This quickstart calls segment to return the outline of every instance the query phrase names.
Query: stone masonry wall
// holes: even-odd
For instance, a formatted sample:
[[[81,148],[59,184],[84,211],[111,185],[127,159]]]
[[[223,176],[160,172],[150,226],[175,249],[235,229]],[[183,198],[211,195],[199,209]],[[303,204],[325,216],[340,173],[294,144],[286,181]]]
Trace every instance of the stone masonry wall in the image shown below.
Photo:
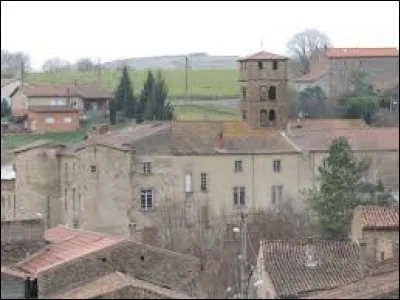
[[[135,278],[168,288],[183,292],[191,295],[197,293],[196,281],[199,276],[200,268],[199,262],[196,258],[182,255],[169,251],[130,241],[124,241],[116,245],[97,252],[49,269],[41,273],[38,278],[39,293],[40,297],[42,296],[60,292],[94,280],[109,273],[117,271],[127,274]]]

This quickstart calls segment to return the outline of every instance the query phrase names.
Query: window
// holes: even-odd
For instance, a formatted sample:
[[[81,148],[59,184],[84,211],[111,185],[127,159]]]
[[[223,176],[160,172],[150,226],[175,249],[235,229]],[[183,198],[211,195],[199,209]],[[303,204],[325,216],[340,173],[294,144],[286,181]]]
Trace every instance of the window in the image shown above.
[[[233,204],[236,206],[244,206],[246,205],[245,196],[245,187],[234,187],[233,190]]]
[[[268,117],[269,121],[275,121],[276,117],[275,110],[271,109],[269,112],[269,116]]]
[[[147,210],[153,208],[153,190],[151,189],[141,189],[141,207],[143,210]]]
[[[66,161],[64,164],[64,175],[66,181],[68,178],[68,164]]]
[[[46,117],[45,119],[45,123],[48,124],[54,124],[55,123],[55,119],[52,117]]]
[[[238,173],[243,171],[242,161],[240,160],[236,160],[235,163],[235,173]]]
[[[281,160],[274,160],[273,163],[273,168],[274,172],[281,172]]]
[[[70,117],[64,117],[63,121],[65,122],[63,123],[72,123],[72,118]]]
[[[59,98],[54,98],[56,99],[52,99],[51,103],[53,104],[51,105],[64,105],[64,103],[63,99]]]
[[[244,110],[242,112],[242,119],[245,120],[247,119],[247,112],[248,111]]]
[[[260,89],[260,96],[261,100],[265,100],[264,101],[268,99],[268,87],[266,85],[262,85]]]
[[[386,253],[382,252],[380,254],[381,257],[381,261],[384,261],[385,259],[385,254]]]
[[[96,168],[97,170],[96,165],[91,165],[90,168],[92,173],[96,172]]]
[[[207,191],[208,188],[207,183],[207,174],[205,173],[201,173],[201,191]]]
[[[273,63],[273,70],[277,70],[278,68],[278,61],[274,60]]]
[[[261,70],[263,69],[263,62],[259,61],[258,64],[258,69]]]
[[[273,185],[271,191],[271,200],[272,204],[276,204],[282,201],[282,197],[283,187],[282,185]]]
[[[276,87],[274,86],[270,86],[268,92],[268,98],[271,100],[276,100]]]
[[[246,98],[246,88],[244,87],[241,88],[242,96],[242,100],[245,100]]]
[[[267,120],[267,110],[261,110],[260,113],[260,126],[262,127],[266,127],[268,125]]]
[[[152,170],[151,166],[151,162],[147,162],[143,163],[143,173],[146,174],[150,174]]]
[[[192,191],[192,174],[188,173],[186,174],[185,175],[185,192],[187,193],[191,193]]]

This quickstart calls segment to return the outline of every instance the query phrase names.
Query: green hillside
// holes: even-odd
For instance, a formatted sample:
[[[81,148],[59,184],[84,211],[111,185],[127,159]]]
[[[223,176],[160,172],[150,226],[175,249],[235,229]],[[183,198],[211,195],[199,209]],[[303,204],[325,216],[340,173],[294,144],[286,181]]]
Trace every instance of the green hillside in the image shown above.
[[[238,70],[190,70],[188,74],[188,91],[190,98],[197,99],[205,99],[238,98],[239,91],[238,78]],[[27,74],[27,81],[33,83],[44,83],[63,84],[72,83],[76,80],[79,82],[98,82],[107,89],[114,91],[119,80],[121,72],[119,71],[104,70],[100,73],[95,71],[86,72],[70,71],[61,72],[35,73]],[[185,93],[185,70],[163,70],[162,72],[167,83],[169,90],[170,98],[182,98]],[[131,77],[133,81],[135,92],[138,94],[146,77],[146,70],[139,70],[137,71],[131,71]]]

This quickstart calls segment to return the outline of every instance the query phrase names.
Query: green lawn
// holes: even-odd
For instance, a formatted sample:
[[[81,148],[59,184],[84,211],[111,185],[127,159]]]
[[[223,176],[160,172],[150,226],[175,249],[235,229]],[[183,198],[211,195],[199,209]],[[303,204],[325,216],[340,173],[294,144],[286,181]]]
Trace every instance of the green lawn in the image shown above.
[[[188,76],[188,92],[190,97],[195,98],[237,98],[239,93],[238,76],[238,70],[233,69],[231,70],[197,70],[189,71]],[[27,75],[27,81],[33,83],[45,83],[62,84],[73,83],[75,79],[79,82],[100,82],[100,84],[111,91],[114,91],[119,81],[121,75],[121,71],[103,70],[100,77],[98,72],[89,72],[67,71],[56,73],[33,73]],[[183,97],[185,93],[185,70],[161,70],[168,86],[170,98]],[[131,71],[131,76],[133,83],[135,93],[139,94],[147,75],[147,71],[142,70]]]
[[[213,107],[202,106],[188,105],[183,106],[175,106],[174,113],[175,111],[176,119],[184,121],[188,120],[235,120],[239,119],[239,115],[235,112],[217,108]]]

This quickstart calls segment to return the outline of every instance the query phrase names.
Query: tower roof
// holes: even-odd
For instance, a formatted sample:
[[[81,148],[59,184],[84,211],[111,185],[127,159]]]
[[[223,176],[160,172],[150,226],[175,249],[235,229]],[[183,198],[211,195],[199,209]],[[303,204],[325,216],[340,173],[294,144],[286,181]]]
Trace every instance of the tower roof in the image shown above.
[[[288,58],[287,57],[272,53],[264,51],[261,51],[256,53],[245,57],[238,60],[239,62],[241,61],[245,61],[264,60],[288,60]]]

